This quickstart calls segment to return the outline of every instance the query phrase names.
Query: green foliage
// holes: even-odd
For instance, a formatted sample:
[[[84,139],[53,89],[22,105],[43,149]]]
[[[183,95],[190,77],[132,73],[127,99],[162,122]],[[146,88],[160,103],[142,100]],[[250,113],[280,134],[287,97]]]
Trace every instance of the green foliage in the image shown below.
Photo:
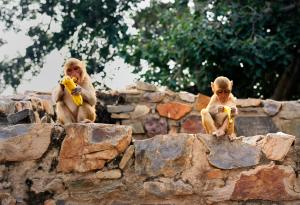
[[[221,75],[227,76],[234,81],[234,93],[239,97],[262,97],[267,98],[271,97],[281,77],[295,58],[299,58],[298,50],[300,45],[300,13],[299,3],[281,0],[269,2],[256,0],[250,1],[201,1],[197,0],[191,11],[186,1],[178,1],[166,4],[155,2],[135,16],[135,26],[139,29],[139,33],[121,45],[121,55],[130,63],[136,66],[136,72],[140,72],[142,68],[140,64],[141,59],[147,60],[151,67],[143,76],[148,82],[156,82],[176,90],[187,90],[195,93],[200,92],[211,95],[209,84],[214,78]],[[288,98],[299,98],[299,83],[298,83]]]
[[[112,0],[47,0],[43,1],[29,0],[3,0],[0,4],[0,21],[4,23],[6,30],[20,31],[15,23],[18,21],[39,20],[48,16],[50,20],[46,22],[40,22],[36,25],[32,25],[27,34],[33,40],[33,44],[28,47],[24,56],[19,56],[11,60],[5,60],[0,63],[0,78],[5,80],[0,80],[0,88],[4,88],[6,84],[10,84],[15,88],[19,85],[24,73],[30,70],[33,74],[37,74],[42,67],[45,56],[55,49],[59,50],[64,47],[68,48],[70,56],[87,60],[87,71],[90,73],[98,73],[103,71],[105,63],[113,58],[116,54],[116,47],[120,41],[128,38],[127,33],[128,28],[124,21],[124,13],[132,8],[139,0],[124,1]],[[57,31],[51,28],[56,25],[60,28]],[[0,46],[4,43],[1,39]]]

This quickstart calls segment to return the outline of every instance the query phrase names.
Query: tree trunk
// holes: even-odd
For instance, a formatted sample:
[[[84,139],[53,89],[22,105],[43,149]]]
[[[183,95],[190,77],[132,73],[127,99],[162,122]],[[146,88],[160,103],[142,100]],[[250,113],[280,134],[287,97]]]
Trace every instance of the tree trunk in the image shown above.
[[[294,95],[298,97],[299,99],[300,93],[300,49],[297,49],[295,53],[294,58],[292,62],[284,72],[281,77],[273,94],[272,99],[277,100],[291,100],[293,96]]]

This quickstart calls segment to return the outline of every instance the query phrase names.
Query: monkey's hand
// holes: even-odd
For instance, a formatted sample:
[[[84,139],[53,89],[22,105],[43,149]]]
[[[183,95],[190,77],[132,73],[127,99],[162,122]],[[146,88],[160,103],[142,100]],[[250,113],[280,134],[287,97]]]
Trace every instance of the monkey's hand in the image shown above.
[[[73,95],[77,95],[75,96],[81,95],[82,88],[78,85],[72,90],[71,94]]]
[[[237,108],[235,107],[231,107],[231,114],[233,117],[238,114]]]
[[[219,107],[218,105],[217,112],[220,113],[224,112],[224,106],[220,105]]]

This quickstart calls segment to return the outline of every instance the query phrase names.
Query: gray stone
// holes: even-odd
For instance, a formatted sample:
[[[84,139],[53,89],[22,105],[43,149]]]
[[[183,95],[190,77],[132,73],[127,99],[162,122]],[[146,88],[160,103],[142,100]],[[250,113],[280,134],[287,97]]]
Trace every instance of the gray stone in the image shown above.
[[[272,116],[276,115],[279,111],[281,107],[281,103],[273,100],[268,99],[264,101],[263,102],[263,108],[266,113],[270,116]]]
[[[144,105],[137,105],[132,113],[130,113],[130,115],[132,119],[136,119],[142,117],[146,115],[150,112],[150,108],[148,106]]]
[[[157,87],[156,89],[156,86],[151,84],[140,81],[138,81],[137,83],[136,81],[136,85],[137,89],[147,91],[156,91]]]
[[[268,133],[266,137],[264,139],[262,143],[262,151],[266,156],[268,159],[273,160],[283,161],[283,160],[289,151],[292,144],[295,140],[295,136],[290,135],[280,132],[276,133]]]
[[[159,135],[154,137],[150,139],[142,140],[136,140],[134,146],[135,144],[135,169],[136,173],[143,175],[150,176],[161,176],[172,177],[179,173],[191,167],[192,153],[192,146],[195,138],[191,135],[185,134],[179,134],[177,135]]]
[[[226,138],[221,138],[217,139],[215,136],[203,134],[198,134],[197,137],[206,145],[210,152],[208,156],[208,160],[210,164],[218,168],[223,169],[230,169],[246,167],[253,166],[258,164],[260,160],[261,152],[259,148],[242,142],[237,140],[231,142]]]
[[[0,129],[0,162],[11,161],[21,161],[38,159],[47,151],[50,141],[52,126],[51,124],[34,124],[30,125],[24,124],[20,124],[12,126]]]
[[[278,120],[274,121],[280,126],[280,130],[286,133],[288,133],[297,137],[300,138],[300,118],[296,119],[290,120]]]
[[[161,102],[163,99],[165,95],[165,93],[159,92],[150,92],[152,93],[147,92],[145,93],[144,94],[142,98],[143,101],[157,103],[157,102]]]
[[[122,124],[125,125],[131,126],[133,134],[144,134],[145,132],[143,125],[141,121],[128,120],[124,120],[123,119]]]
[[[116,106],[112,105],[107,105],[107,108],[108,112],[113,113],[121,113],[125,112],[124,113],[133,111],[135,107],[131,105],[120,105]]]
[[[275,116],[282,119],[286,119],[290,120],[300,118],[300,103],[299,103],[296,101],[291,101],[287,102],[282,102],[282,106],[281,111]]]
[[[196,96],[193,94],[183,91],[181,91],[180,93],[179,91],[179,95],[178,93],[180,99],[184,101],[192,103],[196,101],[195,100]]]
[[[236,101],[236,105],[239,107],[257,107],[261,105],[261,101],[262,100],[253,98],[250,98],[246,99],[237,99]]]
[[[152,137],[156,135],[163,134],[167,134],[168,132],[168,127],[167,120],[164,118],[158,117],[160,116],[153,114],[155,115],[148,115],[145,119],[144,123],[147,134],[150,137]]]
[[[33,111],[29,109],[25,109],[21,111],[13,114],[8,115],[7,118],[8,122],[11,124],[15,124],[28,123],[32,123],[36,122],[36,117]]]
[[[129,104],[132,103],[139,103],[141,100],[141,95],[131,95],[127,94],[125,97],[125,102]]]
[[[270,117],[266,116],[237,116],[235,119],[235,125],[238,137],[239,136],[246,136],[263,135],[269,133],[277,132],[279,130],[274,123]]]

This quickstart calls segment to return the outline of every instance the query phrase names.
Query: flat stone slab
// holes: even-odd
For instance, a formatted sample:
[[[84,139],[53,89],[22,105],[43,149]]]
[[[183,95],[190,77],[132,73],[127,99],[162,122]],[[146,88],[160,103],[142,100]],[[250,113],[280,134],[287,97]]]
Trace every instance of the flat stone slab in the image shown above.
[[[167,134],[168,132],[168,126],[167,121],[165,118],[161,118],[160,116],[153,114],[146,116],[144,123],[145,129],[149,137],[152,137],[156,135],[163,134]]]
[[[118,156],[119,154],[124,152],[130,143],[131,142],[132,132],[131,128],[128,126],[92,123],[87,124],[83,123],[73,123],[65,126],[66,136],[62,144],[60,153],[59,158],[58,170],[64,172],[76,171],[79,172],[86,172],[91,170],[102,169],[107,161],[111,160]]]
[[[144,140],[136,140],[134,145],[135,147],[135,169],[136,173],[143,175],[150,176],[161,176],[172,177],[181,172],[187,169],[191,166],[192,154],[192,146],[195,138],[191,135],[185,134],[178,134],[176,135],[158,135],[152,138]]]
[[[239,116],[235,118],[235,123],[236,131],[238,136],[247,136],[262,135],[268,133],[275,133],[279,130],[274,123],[270,117],[266,116]]]
[[[164,117],[166,117],[170,119],[177,120],[181,119],[183,117],[192,110],[192,107],[189,105],[184,103],[176,102],[170,102],[168,103],[164,103],[158,104],[156,108],[160,115]]]
[[[22,161],[38,159],[46,152],[50,143],[51,134],[52,126],[51,124],[30,124],[32,125],[24,124],[19,124],[17,125],[0,128],[0,162],[11,161]]]
[[[23,110],[13,114],[8,115],[7,118],[8,122],[11,124],[15,124],[28,123],[32,123],[36,122],[35,116],[33,111],[29,109],[25,109]]]
[[[215,136],[204,134],[198,134],[197,136],[206,146],[209,149],[210,153],[208,156],[208,160],[210,164],[218,168],[223,169],[230,169],[246,167],[253,166],[258,164],[260,160],[261,152],[260,148],[244,143],[238,140],[232,142],[226,137],[217,139]]]

